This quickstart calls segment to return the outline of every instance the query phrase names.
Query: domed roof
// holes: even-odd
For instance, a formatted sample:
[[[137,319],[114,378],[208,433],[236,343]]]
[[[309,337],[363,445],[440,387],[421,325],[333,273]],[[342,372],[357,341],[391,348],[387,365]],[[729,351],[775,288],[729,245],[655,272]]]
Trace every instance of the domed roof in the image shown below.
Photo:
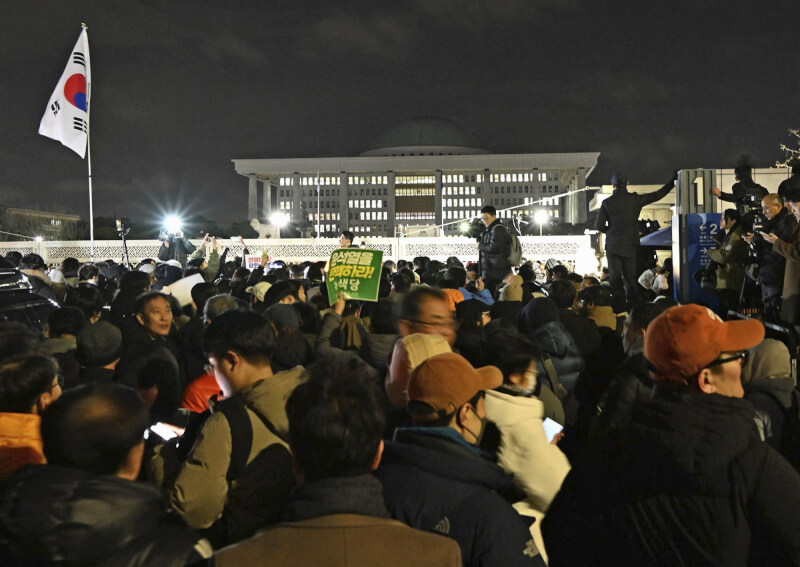
[[[428,153],[441,153],[433,150],[449,149],[448,153],[470,154],[485,152],[477,148],[474,139],[451,121],[439,117],[425,116],[410,118],[387,130],[377,137],[370,146],[374,149],[369,150],[362,155],[390,154],[389,149],[417,149],[413,153],[420,155]]]

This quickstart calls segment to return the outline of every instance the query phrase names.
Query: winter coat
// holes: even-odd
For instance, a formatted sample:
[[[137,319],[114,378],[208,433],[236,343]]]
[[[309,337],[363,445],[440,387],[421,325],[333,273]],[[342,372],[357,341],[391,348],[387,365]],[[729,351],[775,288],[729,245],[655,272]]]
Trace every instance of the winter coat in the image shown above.
[[[574,340],[560,321],[553,321],[543,325],[536,329],[528,332],[528,336],[542,353],[549,355],[557,372],[560,381],[568,391],[573,391],[584,366],[584,360]],[[538,367],[540,378],[546,379],[547,374],[540,361]]]
[[[399,338],[398,334],[369,333],[365,335],[363,344],[359,352],[360,357],[371,366],[377,370],[380,376],[385,376],[387,369],[387,364],[388,358],[394,348],[395,344]]]
[[[293,494],[283,523],[266,528],[251,538],[218,551],[214,559],[215,567],[250,565],[292,567],[323,565],[342,567],[364,567],[376,565],[387,567],[413,566],[458,567],[462,564],[459,546],[449,538],[417,530],[390,518],[383,503],[380,484],[371,474],[325,479],[300,486]]]
[[[544,414],[544,407],[540,399],[506,393],[499,391],[486,391],[485,406],[489,419],[496,424],[501,434],[501,440],[497,456],[499,465],[507,472],[513,475],[514,482],[525,494],[528,501],[536,510],[545,512],[558,491],[570,467],[568,460],[558,447],[548,442],[543,426]]]
[[[41,420],[40,415],[4,412],[0,416],[0,482],[6,479],[13,473],[26,464],[42,464],[46,462],[43,452],[43,445],[40,432]]]
[[[768,190],[751,179],[744,182],[738,182],[733,185],[730,194],[725,193],[721,193],[718,198],[724,201],[735,203],[737,211],[741,217],[747,217],[752,218],[749,212],[749,205],[746,200],[751,199],[754,204],[758,206],[760,202],[768,193]],[[747,224],[747,219],[743,219],[745,224]]]
[[[800,477],[787,461],[759,439],[754,428],[752,406],[744,400],[713,394],[696,393],[682,387],[657,387],[653,399],[635,405],[628,427],[615,429],[588,446],[580,462],[574,464],[543,521],[543,534],[552,567],[582,565],[779,565],[800,563]]]
[[[748,256],[748,245],[742,238],[742,226],[737,223],[731,230],[724,234],[719,247],[708,249],[708,257],[718,265],[716,269],[717,281],[717,289],[728,289],[740,292],[745,275],[744,263]]]
[[[627,425],[632,410],[636,402],[649,399],[653,388],[653,382],[650,377],[648,364],[643,354],[639,352],[628,357],[613,372],[613,376],[610,383],[595,408],[596,413],[591,423],[590,433],[593,437],[613,428]]]
[[[594,321],[572,311],[564,309],[559,309],[559,319],[574,340],[580,352],[584,357],[600,348],[601,342],[601,337],[597,325]]]
[[[207,261],[207,266],[202,271],[203,278],[207,282],[213,282],[216,278],[220,270],[221,259],[218,250],[214,249],[209,253],[209,257]],[[202,247],[197,249],[190,255],[189,259],[205,258],[205,249]],[[202,309],[201,305],[198,309]]]
[[[160,491],[153,486],[109,476],[101,476],[78,470],[48,465],[40,465],[23,468],[0,488],[0,550],[3,566],[59,565],[67,567],[122,566],[180,567],[211,556],[211,546],[168,511]],[[5,546],[14,551],[14,555],[1,548]]]
[[[177,260],[184,269],[187,263],[188,255],[194,252],[196,248],[186,237],[180,238],[175,237],[170,239],[169,247],[163,241],[157,255],[158,260],[165,262],[172,259]]]
[[[758,280],[759,284],[779,289],[783,286],[786,258],[773,250],[773,246],[759,235],[753,239],[756,249],[758,265]],[[784,207],[773,219],[765,221],[762,231],[768,234],[773,233],[780,239],[789,242],[796,222],[794,216]]]
[[[647,194],[628,193],[627,187],[619,187],[615,188],[612,195],[603,201],[597,215],[595,228],[606,234],[605,245],[606,252],[635,258],[639,243],[639,235],[638,218],[643,207],[666,196],[675,184],[671,181],[655,192]]]
[[[230,425],[222,411],[212,414],[205,422],[194,445],[169,492],[170,503],[184,518],[189,525],[197,529],[210,527],[221,515],[228,495],[229,485],[226,477],[231,461],[232,442]],[[251,462],[263,449],[274,444],[288,448],[288,419],[285,412],[285,404],[290,394],[303,378],[305,369],[298,367],[256,382],[238,393],[247,408],[253,432],[252,448],[247,463]],[[267,419],[279,435],[269,430],[258,415]]]
[[[773,243],[773,250],[785,258],[786,262],[783,284],[781,311],[780,315],[782,321],[793,324],[800,323],[800,223],[796,223],[793,230],[789,241],[777,240]]]
[[[410,428],[396,430],[396,442],[386,443],[382,461],[376,473],[383,484],[383,495],[388,510],[393,517],[415,528],[443,534],[457,541],[460,546],[464,565],[480,567],[496,566],[511,567],[522,565],[545,565],[529,532],[528,523],[511,507],[511,502],[521,499],[522,495],[514,485],[511,478],[499,467],[475,453],[475,449],[466,447],[466,442],[457,440],[458,432],[449,428]],[[452,438],[435,435],[433,430],[450,430]]]
[[[479,262],[483,279],[489,279],[499,283],[511,270],[511,265],[508,260],[511,250],[512,239],[508,230],[498,218],[481,234],[479,245]]]

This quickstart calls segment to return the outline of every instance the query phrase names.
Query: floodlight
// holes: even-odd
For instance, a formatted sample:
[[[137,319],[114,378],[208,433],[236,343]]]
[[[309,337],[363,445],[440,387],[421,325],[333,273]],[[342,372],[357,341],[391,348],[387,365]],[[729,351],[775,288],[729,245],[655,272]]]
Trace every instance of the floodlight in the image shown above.
[[[41,242],[43,241],[43,237],[41,236],[35,236],[34,240],[37,242]]]
[[[549,215],[547,211],[543,209],[540,209],[535,212],[533,217],[536,224],[543,225],[549,223]]]
[[[284,213],[277,212],[270,215],[270,224],[279,227],[283,227],[287,225],[289,221],[288,215]]]
[[[467,222],[462,222],[459,226],[462,233],[466,233],[469,232],[470,228],[470,224]]]
[[[168,233],[176,233],[181,230],[182,223],[180,218],[175,215],[168,215],[164,220],[164,226]]]

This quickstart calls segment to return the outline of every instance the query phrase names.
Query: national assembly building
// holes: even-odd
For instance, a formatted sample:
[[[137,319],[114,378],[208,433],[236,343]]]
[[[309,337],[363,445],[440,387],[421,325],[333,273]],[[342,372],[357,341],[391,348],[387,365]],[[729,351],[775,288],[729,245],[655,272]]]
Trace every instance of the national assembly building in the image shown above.
[[[495,154],[479,148],[453,123],[439,118],[415,118],[403,122],[377,138],[370,149],[355,157],[263,159],[234,159],[235,171],[249,179],[248,216],[266,223],[280,212],[307,236],[316,235],[317,225],[322,236],[336,236],[341,230],[350,230],[358,236],[423,236],[460,234],[463,222],[476,218],[484,205],[496,206],[499,217],[507,219],[516,214],[524,218],[542,210],[554,221],[576,224],[585,222],[587,210],[586,193],[578,190],[586,187],[586,179],[596,166],[600,153]]]

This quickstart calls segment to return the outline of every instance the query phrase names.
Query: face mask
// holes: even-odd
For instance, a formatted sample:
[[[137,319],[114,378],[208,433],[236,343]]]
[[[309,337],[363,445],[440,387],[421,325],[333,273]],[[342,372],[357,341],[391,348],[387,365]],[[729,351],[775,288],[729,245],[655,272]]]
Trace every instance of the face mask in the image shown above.
[[[465,426],[464,427],[468,432],[476,438],[476,441],[472,444],[479,446],[481,442],[483,436],[485,432],[486,426],[488,422],[488,417],[481,418],[473,408],[470,410],[479,418],[481,423],[479,431],[477,434],[473,431]]]

